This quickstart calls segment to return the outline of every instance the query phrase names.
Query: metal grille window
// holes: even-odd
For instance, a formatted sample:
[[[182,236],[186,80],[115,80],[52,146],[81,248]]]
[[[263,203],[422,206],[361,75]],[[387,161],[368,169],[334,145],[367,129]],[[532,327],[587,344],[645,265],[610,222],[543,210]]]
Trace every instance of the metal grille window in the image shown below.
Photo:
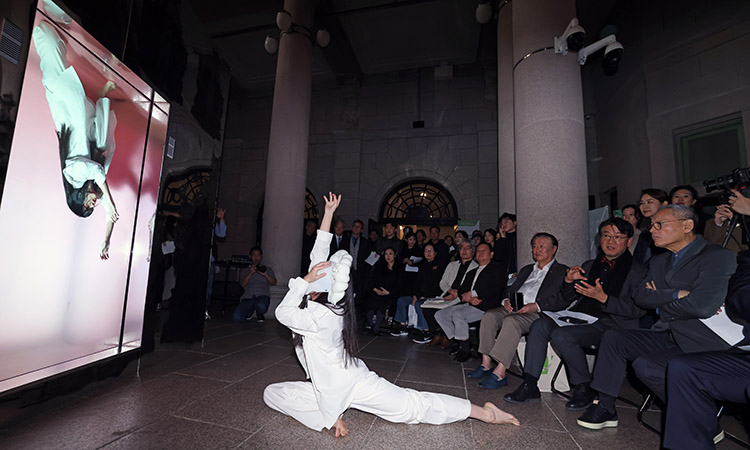
[[[397,224],[435,224],[450,225],[455,224],[458,219],[455,201],[448,191],[434,182],[423,180],[412,180],[399,185],[386,196],[380,212],[381,221],[391,221]]]
[[[317,200],[313,194],[309,189],[306,189],[305,202],[305,206],[304,219],[318,219],[318,204]]]

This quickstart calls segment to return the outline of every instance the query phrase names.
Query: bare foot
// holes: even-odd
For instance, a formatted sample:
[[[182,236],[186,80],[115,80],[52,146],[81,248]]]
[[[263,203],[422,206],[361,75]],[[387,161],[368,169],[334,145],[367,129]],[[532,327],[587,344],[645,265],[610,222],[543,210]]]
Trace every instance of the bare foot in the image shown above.
[[[485,402],[483,409],[487,411],[491,419],[485,422],[491,423],[500,424],[512,424],[518,426],[520,424],[517,418],[510,414],[500,409],[491,402]]]
[[[334,424],[335,428],[335,437],[340,438],[338,437],[343,437],[347,435],[349,431],[348,427],[343,421],[340,417]]]
[[[99,92],[99,97],[105,97],[106,95],[117,87],[115,83],[111,81],[107,81],[102,87]]]

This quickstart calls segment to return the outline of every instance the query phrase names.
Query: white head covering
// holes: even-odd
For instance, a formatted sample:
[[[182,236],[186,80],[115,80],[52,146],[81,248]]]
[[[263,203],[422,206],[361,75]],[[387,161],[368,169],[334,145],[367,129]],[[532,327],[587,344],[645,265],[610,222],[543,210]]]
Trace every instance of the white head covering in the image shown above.
[[[329,302],[335,304],[344,297],[350,278],[350,270],[353,260],[351,256],[346,250],[340,250],[330,257],[329,261],[333,263],[331,274],[332,276],[332,284],[329,296]]]

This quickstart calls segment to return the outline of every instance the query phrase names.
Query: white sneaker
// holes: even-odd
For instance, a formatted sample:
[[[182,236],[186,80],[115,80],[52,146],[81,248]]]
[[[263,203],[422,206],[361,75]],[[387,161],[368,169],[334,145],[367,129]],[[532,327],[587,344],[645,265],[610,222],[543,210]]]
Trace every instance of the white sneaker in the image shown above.
[[[205,310],[205,320],[211,320],[211,317],[208,311],[209,310]]]

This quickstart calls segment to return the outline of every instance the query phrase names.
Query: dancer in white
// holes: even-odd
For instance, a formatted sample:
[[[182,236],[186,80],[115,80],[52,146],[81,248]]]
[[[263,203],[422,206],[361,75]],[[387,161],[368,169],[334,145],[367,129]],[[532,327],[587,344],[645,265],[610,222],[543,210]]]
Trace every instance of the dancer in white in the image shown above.
[[[106,181],[107,172],[115,150],[114,132],[116,125],[115,113],[110,110],[110,99],[105,96],[117,87],[113,82],[107,81],[98,93],[96,104],[86,97],[85,90],[75,69],[67,62],[67,44],[51,23],[41,22],[33,29],[32,36],[39,57],[42,74],[42,82],[57,133],[63,180],[67,203],[71,211],[81,217],[89,217],[100,198],[106,213],[105,235],[100,254],[101,259],[107,259],[113,227],[119,216]],[[49,9],[49,4],[58,9],[53,3],[45,2]]]
[[[303,278],[299,277],[289,281],[289,291],[276,310],[277,319],[292,330],[295,340],[297,357],[312,382],[285,382],[268,385],[264,392],[264,401],[270,407],[294,418],[306,426],[317,431],[334,428],[336,437],[345,436],[349,429],[340,417],[349,407],[373,414],[392,422],[414,424],[418,423],[441,424],[473,418],[490,423],[519,425],[518,419],[488,402],[482,407],[472,404],[468,400],[437,393],[421,392],[396,386],[369,370],[363,361],[357,358],[356,323],[352,290],[348,283],[351,258],[343,249],[327,260],[332,235],[329,231],[332,217],[342,197],[331,194],[325,200],[325,213],[312,251],[310,272]],[[320,271],[332,266],[332,287],[326,301],[319,293],[305,294],[308,284],[326,275]]]

